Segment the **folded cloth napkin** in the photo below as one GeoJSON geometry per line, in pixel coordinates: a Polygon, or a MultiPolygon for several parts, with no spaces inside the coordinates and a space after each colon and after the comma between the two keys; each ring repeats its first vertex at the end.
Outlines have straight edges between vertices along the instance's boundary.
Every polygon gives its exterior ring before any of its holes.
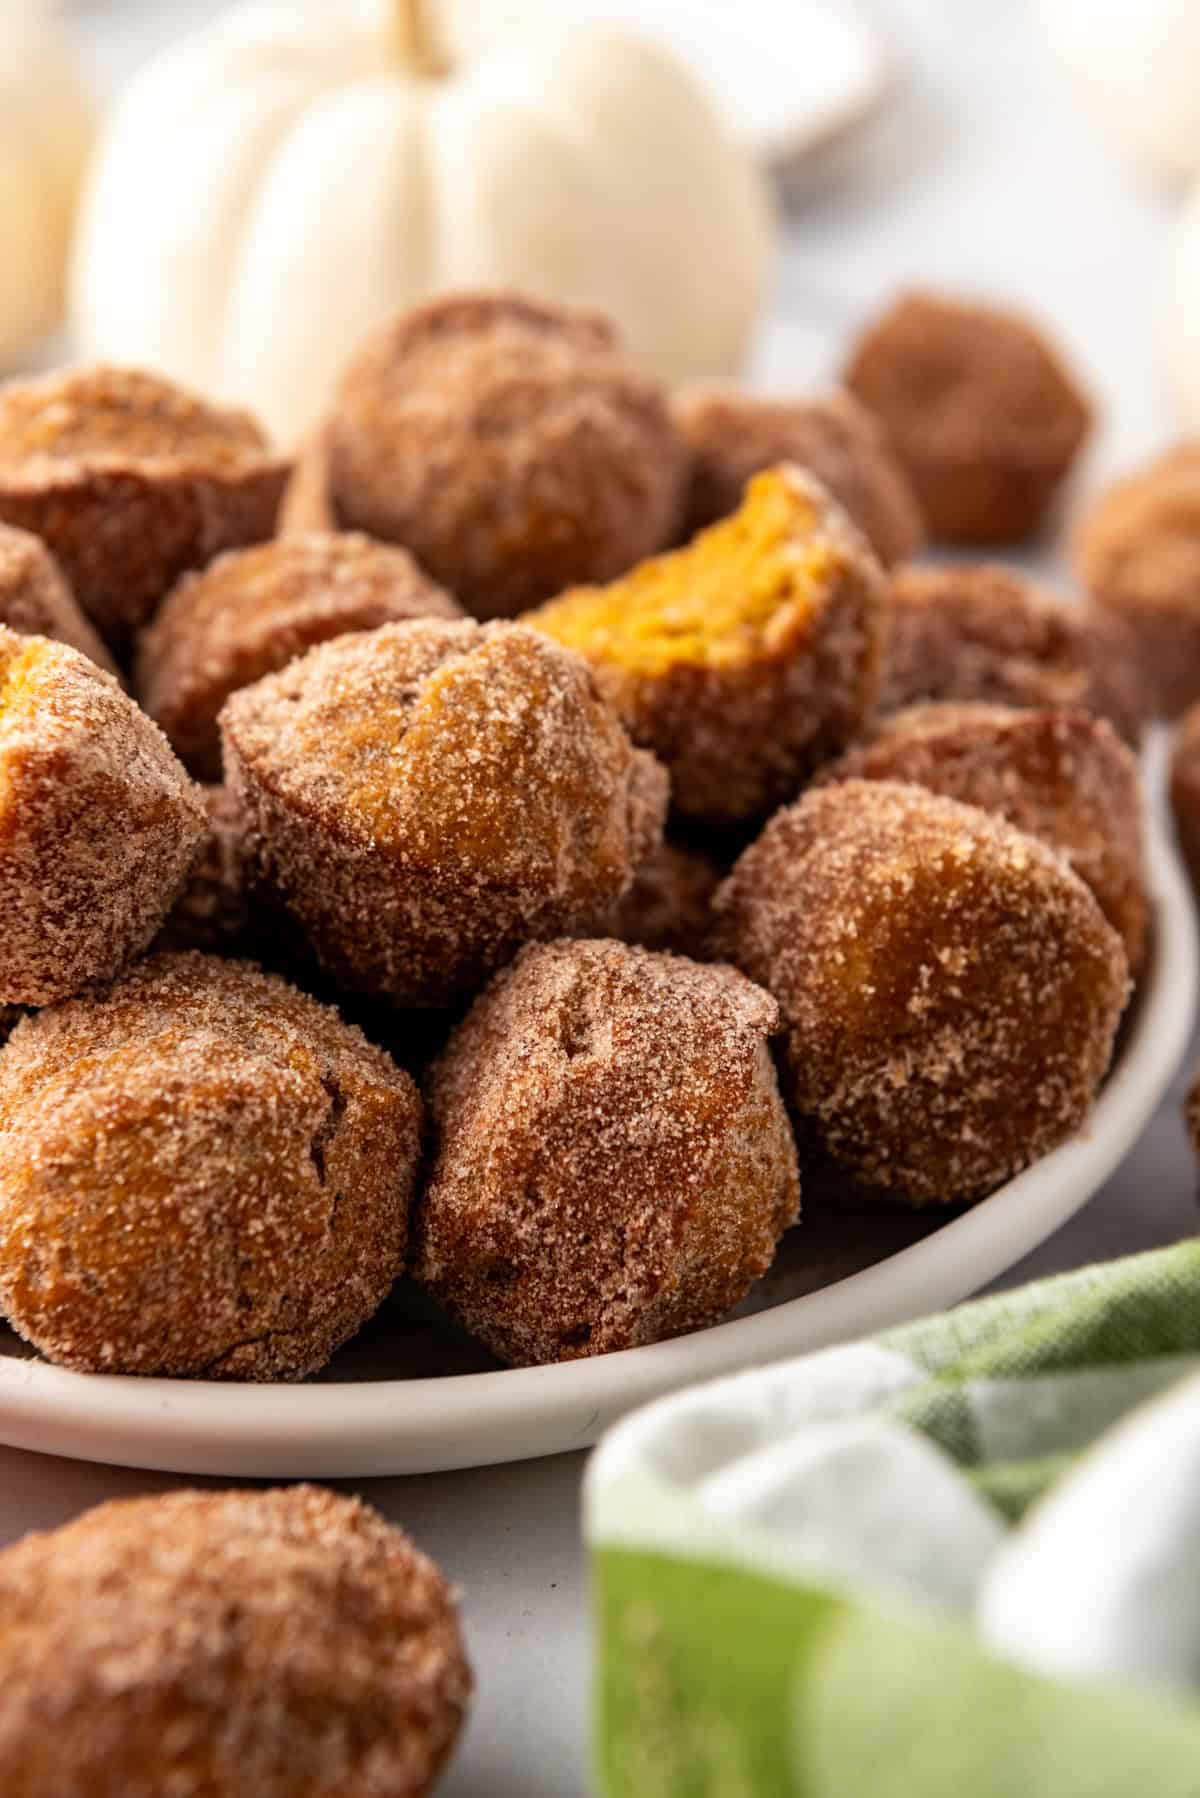
{"type": "Polygon", "coordinates": [[[604,1798],[1112,1798],[1129,1798],[1134,1779],[1157,1798],[1200,1798],[1200,1240],[1030,1286],[864,1342],[720,1381],[654,1404],[621,1423],[598,1448],[588,1471],[585,1506],[598,1632],[596,1749],[604,1798]]]}

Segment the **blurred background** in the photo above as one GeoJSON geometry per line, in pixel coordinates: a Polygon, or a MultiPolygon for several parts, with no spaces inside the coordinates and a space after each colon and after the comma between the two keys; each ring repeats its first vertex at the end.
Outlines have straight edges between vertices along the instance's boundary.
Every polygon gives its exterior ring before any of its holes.
{"type": "MultiPolygon", "coordinates": [[[[1188,171],[1200,162],[1185,84],[1200,77],[1200,10],[1192,0],[795,0],[741,0],[736,9],[702,0],[604,0],[572,5],[483,3],[440,8],[439,34],[489,37],[488,55],[527,49],[552,27],[584,33],[596,12],[612,14],[666,40],[711,88],[743,150],[766,173],[778,220],[744,344],[750,371],[759,382],[800,388],[831,378],[854,327],[903,283],[920,282],[1021,303],[1055,330],[1103,399],[1105,426],[1093,445],[1090,481],[1154,448],[1176,415],[1186,420],[1200,403],[1200,351],[1190,343],[1193,256],[1180,235],[1200,236],[1187,207],[1188,171]]],[[[162,328],[160,301],[144,298],[166,278],[151,258],[157,230],[167,264],[198,249],[229,173],[214,155],[213,103],[181,80],[177,66],[157,76],[161,89],[177,83],[176,166],[185,168],[174,207],[147,165],[90,222],[83,277],[76,248],[76,315],[92,316],[84,348],[124,353],[111,313],[148,319],[147,345],[162,328]]],[[[245,9],[211,0],[65,0],[58,12],[101,116],[127,135],[129,110],[158,105],[144,74],[135,99],[127,85],[151,58],[225,14],[234,23],[245,9]]],[[[685,272],[693,288],[735,286],[739,271],[714,256],[685,272]]],[[[357,185],[389,162],[378,144],[361,166],[337,174],[349,207],[357,185]]],[[[305,255],[317,254],[332,188],[326,176],[314,197],[305,255]]],[[[246,144],[266,127],[226,114],[218,139],[246,144]]],[[[537,197],[526,179],[524,237],[538,237],[537,197]]],[[[175,344],[197,329],[194,309],[169,327],[175,344]]],[[[345,15],[366,18],[372,6],[350,2],[345,15]]],[[[394,265],[403,251],[393,242],[379,256],[394,265]]],[[[670,237],[673,207],[663,207],[662,230],[670,237]]],[[[333,281],[354,285],[340,261],[333,281]]],[[[36,0],[17,0],[16,13],[36,10],[36,0]]],[[[23,344],[21,360],[48,352],[23,344]]]]}

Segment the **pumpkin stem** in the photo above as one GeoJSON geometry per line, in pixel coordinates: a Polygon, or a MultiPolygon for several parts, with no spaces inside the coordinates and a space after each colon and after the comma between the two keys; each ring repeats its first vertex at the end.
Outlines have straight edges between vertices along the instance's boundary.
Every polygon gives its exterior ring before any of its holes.
{"type": "Polygon", "coordinates": [[[394,16],[395,39],[400,60],[413,75],[428,79],[440,79],[451,72],[450,61],[440,41],[429,0],[396,0],[394,16]]]}

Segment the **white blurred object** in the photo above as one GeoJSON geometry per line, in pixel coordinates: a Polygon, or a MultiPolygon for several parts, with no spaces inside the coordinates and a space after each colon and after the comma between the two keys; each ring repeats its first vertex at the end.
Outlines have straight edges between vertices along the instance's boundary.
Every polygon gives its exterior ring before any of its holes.
{"type": "Polygon", "coordinates": [[[1009,1657],[1059,1678],[1144,1683],[1193,1690],[1200,1676],[1200,1382],[1192,1378],[1140,1409],[1115,1429],[1040,1504],[990,1565],[979,1600],[978,1617],[985,1640],[1009,1657]]]}
{"type": "Polygon", "coordinates": [[[1160,300],[1159,329],[1165,365],[1176,409],[1182,423],[1191,430],[1200,431],[1200,186],[1175,220],[1167,248],[1160,300]]]}
{"type": "Polygon", "coordinates": [[[312,426],[349,351],[383,316],[446,287],[511,286],[600,306],[617,318],[636,357],[668,378],[736,369],[757,319],[773,242],[765,181],[697,78],[670,52],[624,29],[475,0],[257,0],[229,11],[152,61],[116,105],[90,181],[74,258],[73,323],[84,354],[148,365],[219,398],[250,405],[285,443],[312,426]]]}
{"type": "Polygon", "coordinates": [[[0,0],[0,368],[8,368],[38,339],[53,328],[61,318],[66,260],[76,195],[91,135],[91,110],[67,44],[48,9],[32,0],[0,0]]]}
{"type": "Polygon", "coordinates": [[[1200,0],[1033,0],[1033,13],[1043,41],[1055,65],[1098,120],[1143,167],[1156,176],[1179,180],[1200,173],[1200,0]]]}
{"type": "MultiPolygon", "coordinates": [[[[580,0],[579,10],[625,23],[667,44],[702,77],[755,155],[774,169],[789,170],[800,159],[838,139],[875,109],[890,87],[893,67],[882,34],[855,0],[667,0],[580,0]]],[[[472,11],[475,26],[500,36],[532,17],[563,18],[563,0],[469,0],[458,9],[472,11]]]]}

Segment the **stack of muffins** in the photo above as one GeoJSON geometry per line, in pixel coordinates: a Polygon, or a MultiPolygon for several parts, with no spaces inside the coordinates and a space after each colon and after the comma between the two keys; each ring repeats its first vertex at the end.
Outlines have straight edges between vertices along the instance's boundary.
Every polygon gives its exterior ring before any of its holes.
{"type": "Polygon", "coordinates": [[[254,1380],[299,1378],[318,1370],[408,1272],[502,1361],[548,1362],[636,1346],[715,1322],[749,1292],[806,1203],[971,1204],[1080,1129],[1148,949],[1137,758],[1149,671],[1130,612],[1099,579],[1097,605],[1073,608],[999,566],[915,566],[928,532],[944,542],[1011,543],[1040,528],[1088,428],[1089,406],[1059,357],[1023,319],[930,296],[909,296],[855,346],[843,390],[794,401],[711,384],[671,395],[629,363],[605,319],[506,294],[435,300],[377,330],[346,371],[323,426],[292,469],[244,415],[216,410],[146,374],[85,369],[0,390],[0,1031],[0,1313],[48,1358],[74,1369],[254,1380]]]}

